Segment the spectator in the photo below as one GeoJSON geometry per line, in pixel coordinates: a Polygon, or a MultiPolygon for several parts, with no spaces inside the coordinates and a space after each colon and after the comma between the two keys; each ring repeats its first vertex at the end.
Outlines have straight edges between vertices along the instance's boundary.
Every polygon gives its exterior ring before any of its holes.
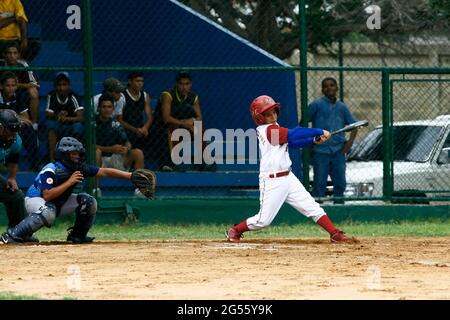
{"type": "Polygon", "coordinates": [[[150,102],[150,96],[143,90],[144,82],[144,72],[134,71],[129,73],[127,89],[124,91],[125,103],[122,114],[118,116],[118,120],[125,129],[129,140],[133,149],[137,148],[148,152],[149,147],[149,133],[153,120],[150,102]]]}
{"type": "MultiPolygon", "coordinates": [[[[172,132],[178,128],[183,128],[187,129],[193,133],[194,127],[194,121],[202,121],[202,115],[198,95],[191,91],[192,87],[192,79],[190,74],[186,72],[178,72],[176,76],[176,84],[172,89],[168,89],[162,93],[155,109],[155,137],[154,135],[155,148],[162,149],[160,160],[159,170],[168,171],[172,171],[175,167],[170,158],[171,151],[175,144],[170,138],[172,132]]],[[[207,169],[203,164],[200,168],[207,169]]]]}
{"type": "Polygon", "coordinates": [[[132,164],[134,169],[144,168],[144,156],[142,150],[136,148],[132,149],[131,143],[129,142],[125,131],[119,122],[115,121],[112,117],[114,110],[114,97],[108,94],[103,94],[99,99],[98,114],[96,117],[96,155],[97,165],[100,167],[109,167],[119,169],[124,171],[128,171],[132,164]]]}
{"type": "Polygon", "coordinates": [[[69,73],[61,72],[55,76],[54,83],[55,90],[52,91],[48,94],[47,99],[46,115],[47,119],[46,123],[48,132],[48,140],[50,161],[55,161],[55,146],[57,141],[64,136],[72,136],[79,140],[83,140],[83,132],[84,128],[82,123],[84,120],[84,109],[79,103],[78,96],[71,90],[69,73]]]}
{"type": "Polygon", "coordinates": [[[112,115],[114,119],[122,115],[124,104],[125,106],[125,97],[123,93],[125,88],[119,80],[115,78],[109,78],[103,81],[103,93],[94,96],[94,110],[99,111],[98,106],[98,101],[102,94],[108,94],[113,96],[114,100],[114,107],[112,115]]]}
{"type": "MultiPolygon", "coordinates": [[[[144,155],[141,149],[136,148],[132,148],[131,143],[129,142],[125,131],[119,122],[115,121],[112,117],[114,110],[114,97],[108,94],[104,94],[99,97],[98,114],[96,117],[96,162],[99,167],[106,167],[118,169],[124,171],[130,171],[130,168],[137,169],[144,168],[144,155]]],[[[140,196],[140,191],[136,189],[135,194],[140,196]]]]}
{"type": "Polygon", "coordinates": [[[23,6],[20,0],[2,0],[0,3],[0,53],[3,53],[5,46],[10,42],[15,42],[19,44],[20,51],[23,58],[28,61],[32,61],[39,52],[40,50],[40,42],[35,39],[28,39],[28,20],[23,6]]]}
{"type": "MultiPolygon", "coordinates": [[[[29,106],[29,111],[28,111],[34,130],[38,130],[39,99],[39,93],[38,91],[39,85],[32,71],[31,70],[27,71],[24,70],[20,71],[12,71],[16,74],[18,81],[18,89],[16,94],[25,97],[30,102],[26,104],[29,106]]],[[[2,56],[5,58],[0,60],[0,66],[12,66],[27,67],[29,66],[26,61],[19,59],[20,55],[18,45],[15,43],[11,43],[6,46],[2,56]]]]}
{"type": "MultiPolygon", "coordinates": [[[[316,197],[324,197],[326,188],[328,175],[330,175],[333,185],[333,196],[338,197],[343,197],[346,186],[346,179],[345,175],[346,167],[346,155],[350,149],[356,136],[357,130],[352,131],[349,141],[345,141],[345,133],[335,135],[323,144],[319,145],[314,145],[313,150],[314,153],[312,159],[314,173],[314,177],[312,195],[316,197]]],[[[322,128],[331,132],[341,128],[351,123],[356,122],[355,118],[350,111],[348,107],[344,102],[337,100],[338,87],[337,82],[334,78],[328,77],[322,80],[322,92],[324,96],[312,102],[308,107],[308,117],[313,127],[322,128]]],[[[336,199],[334,203],[343,203],[343,199],[336,199]]]]}
{"type": "Polygon", "coordinates": [[[40,167],[40,164],[37,133],[33,128],[28,113],[28,107],[22,96],[16,94],[18,86],[18,81],[16,75],[13,73],[8,71],[3,73],[0,79],[0,109],[11,109],[15,111],[20,119],[23,123],[19,132],[24,146],[27,152],[27,159],[33,171],[39,171],[40,167]]]}

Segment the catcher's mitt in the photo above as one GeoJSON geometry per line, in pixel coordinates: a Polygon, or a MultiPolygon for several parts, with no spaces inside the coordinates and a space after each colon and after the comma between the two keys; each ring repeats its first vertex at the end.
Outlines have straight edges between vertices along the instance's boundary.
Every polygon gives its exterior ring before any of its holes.
{"type": "Polygon", "coordinates": [[[156,177],[153,171],[146,169],[136,169],[136,170],[132,172],[131,178],[131,182],[135,185],[144,196],[150,199],[152,199],[155,191],[156,185],[156,177]]]}

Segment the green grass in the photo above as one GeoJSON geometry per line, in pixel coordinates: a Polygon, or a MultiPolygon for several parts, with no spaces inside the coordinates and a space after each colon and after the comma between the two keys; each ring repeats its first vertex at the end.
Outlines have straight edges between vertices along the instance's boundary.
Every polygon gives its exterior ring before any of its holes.
{"type": "Polygon", "coordinates": [[[21,295],[8,292],[3,292],[1,293],[0,294],[0,300],[42,300],[42,298],[40,298],[34,295],[21,295]]]}
{"type": "MultiPolygon", "coordinates": [[[[0,300],[46,300],[42,298],[35,295],[25,295],[17,294],[10,292],[0,292],[0,300]]],[[[76,298],[68,296],[66,296],[61,299],[63,300],[76,300],[76,298]]]]}
{"type": "MultiPolygon", "coordinates": [[[[138,223],[129,225],[94,225],[89,234],[96,236],[97,240],[132,240],[161,239],[165,240],[174,239],[178,240],[189,239],[206,239],[219,240],[224,239],[224,232],[230,226],[223,224],[143,224],[138,223]]],[[[351,222],[339,223],[337,226],[341,229],[345,230],[347,234],[354,236],[366,237],[377,236],[450,236],[450,219],[434,219],[432,220],[408,221],[394,222],[396,221],[382,223],[378,222],[351,222]]],[[[273,225],[261,231],[250,233],[246,238],[291,238],[314,237],[326,237],[327,235],[323,229],[311,222],[307,223],[288,225],[284,224],[280,225],[273,225]]],[[[69,222],[61,222],[51,228],[43,228],[35,234],[41,241],[60,240],[65,240],[67,233],[66,229],[70,226],[69,222]]]]}

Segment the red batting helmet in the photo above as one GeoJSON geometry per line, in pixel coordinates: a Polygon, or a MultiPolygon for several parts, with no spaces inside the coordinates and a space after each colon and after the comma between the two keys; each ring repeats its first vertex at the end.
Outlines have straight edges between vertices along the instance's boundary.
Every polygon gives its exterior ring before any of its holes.
{"type": "Polygon", "coordinates": [[[261,95],[254,99],[250,106],[250,112],[252,117],[254,121],[257,125],[262,125],[266,123],[263,113],[273,108],[275,108],[278,115],[280,111],[280,103],[276,102],[269,96],[265,95],[261,95]]]}

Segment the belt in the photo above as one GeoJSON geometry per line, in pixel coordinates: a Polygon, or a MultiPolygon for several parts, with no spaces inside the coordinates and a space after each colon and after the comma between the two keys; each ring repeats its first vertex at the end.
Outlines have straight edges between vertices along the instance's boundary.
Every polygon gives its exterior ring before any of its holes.
{"type": "Polygon", "coordinates": [[[288,171],[286,171],[275,173],[269,174],[269,178],[276,178],[289,175],[290,171],[289,169],[288,171]]]}

